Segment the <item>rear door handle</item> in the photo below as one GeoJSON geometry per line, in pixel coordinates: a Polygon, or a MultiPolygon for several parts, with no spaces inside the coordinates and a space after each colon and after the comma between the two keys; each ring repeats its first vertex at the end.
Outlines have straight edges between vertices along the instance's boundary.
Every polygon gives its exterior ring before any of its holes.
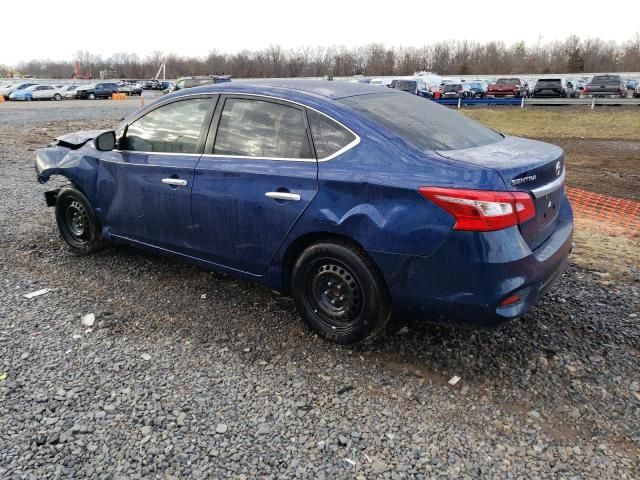
{"type": "Polygon", "coordinates": [[[174,178],[163,178],[161,183],[173,186],[186,186],[187,184],[187,180],[174,178]]]}
{"type": "Polygon", "coordinates": [[[302,197],[298,194],[286,192],[274,191],[276,192],[266,192],[265,195],[267,197],[279,200],[296,201],[300,201],[302,197]]]}

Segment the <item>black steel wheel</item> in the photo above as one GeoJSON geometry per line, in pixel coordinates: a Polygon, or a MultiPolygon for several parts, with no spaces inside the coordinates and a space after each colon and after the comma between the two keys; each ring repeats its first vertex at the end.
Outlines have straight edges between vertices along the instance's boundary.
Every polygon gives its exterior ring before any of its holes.
{"type": "Polygon", "coordinates": [[[83,193],[73,186],[66,186],[61,189],[58,194],[55,208],[56,216],[56,220],[62,237],[75,253],[84,254],[92,253],[105,247],[105,242],[101,234],[101,230],[92,208],[88,200],[83,193]]]}
{"type": "Polygon", "coordinates": [[[325,338],[340,344],[349,344],[362,341],[379,333],[389,320],[391,310],[389,298],[385,282],[377,268],[365,253],[347,243],[337,241],[330,243],[318,243],[310,246],[300,255],[293,268],[292,276],[293,296],[300,314],[311,328],[325,338]]]}

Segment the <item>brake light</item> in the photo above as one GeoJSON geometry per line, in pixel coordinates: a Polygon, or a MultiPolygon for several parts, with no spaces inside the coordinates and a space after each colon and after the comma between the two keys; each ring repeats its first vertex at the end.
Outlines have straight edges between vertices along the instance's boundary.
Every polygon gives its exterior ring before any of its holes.
{"type": "Polygon", "coordinates": [[[456,222],[452,229],[470,231],[493,231],[507,228],[524,222],[535,216],[535,204],[532,197],[525,192],[489,191],[431,187],[420,187],[419,192],[422,196],[444,209],[455,218],[456,222]]]}
{"type": "Polygon", "coordinates": [[[588,86],[585,86],[583,90],[584,93],[588,93],[589,89],[588,86]]]}

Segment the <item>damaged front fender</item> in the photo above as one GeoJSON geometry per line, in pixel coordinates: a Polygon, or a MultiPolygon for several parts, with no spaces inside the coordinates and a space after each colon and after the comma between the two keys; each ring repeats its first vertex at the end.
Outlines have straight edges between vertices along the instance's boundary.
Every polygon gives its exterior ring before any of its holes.
{"type": "Polygon", "coordinates": [[[64,135],[56,139],[54,143],[47,147],[36,151],[35,167],[37,179],[40,183],[46,183],[52,175],[63,175],[76,184],[88,177],[95,176],[97,170],[98,152],[90,141],[107,130],[94,130],[77,132],[64,135]]]}

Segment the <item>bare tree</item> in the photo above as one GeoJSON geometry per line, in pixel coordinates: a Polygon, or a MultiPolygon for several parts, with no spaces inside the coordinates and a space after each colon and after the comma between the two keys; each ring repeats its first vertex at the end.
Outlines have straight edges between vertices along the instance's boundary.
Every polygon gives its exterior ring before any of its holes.
{"type": "MultiPolygon", "coordinates": [[[[183,56],[156,51],[142,59],[136,53],[118,52],[105,60],[101,55],[79,49],[70,61],[33,60],[19,63],[16,67],[21,72],[45,78],[70,78],[77,63],[83,74],[97,75],[100,69],[115,68],[123,78],[149,78],[155,75],[161,62],[166,60],[166,74],[169,79],[188,75],[229,74],[239,77],[292,77],[332,75],[336,76],[367,75],[371,76],[390,75],[408,75],[418,71],[428,70],[445,75],[464,75],[506,73],[564,73],[630,71],[640,71],[640,31],[625,43],[605,42],[597,38],[581,39],[573,35],[564,40],[541,43],[542,37],[532,46],[521,41],[510,45],[493,41],[482,44],[463,40],[442,41],[420,47],[387,47],[380,43],[373,43],[354,48],[338,46],[312,48],[308,46],[296,49],[284,50],[281,46],[272,45],[260,50],[245,50],[231,54],[212,50],[204,58],[183,56]]],[[[0,66],[0,75],[9,73],[9,66],[0,66]]]]}

